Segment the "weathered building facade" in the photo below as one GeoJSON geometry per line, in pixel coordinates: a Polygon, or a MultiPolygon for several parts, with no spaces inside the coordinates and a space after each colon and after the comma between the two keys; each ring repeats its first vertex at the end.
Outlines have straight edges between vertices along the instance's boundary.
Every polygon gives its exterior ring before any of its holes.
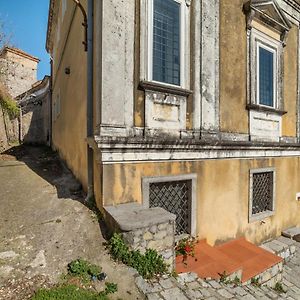
{"type": "Polygon", "coordinates": [[[45,144],[50,145],[51,131],[51,121],[50,123],[52,107],[51,109],[50,80],[50,76],[45,76],[42,80],[37,82],[33,87],[17,97],[16,99],[20,108],[21,112],[19,120],[19,133],[20,141],[25,143],[36,144],[45,144]]]}
{"type": "Polygon", "coordinates": [[[32,85],[37,82],[37,68],[39,61],[39,59],[19,49],[10,47],[5,47],[1,50],[0,57],[0,81],[6,86],[9,93],[14,97],[18,96],[23,93],[32,88],[32,85]]]}
{"type": "Polygon", "coordinates": [[[84,186],[88,187],[87,142],[93,150],[94,192],[99,208],[133,202],[146,206],[160,206],[177,215],[177,234],[189,233],[208,240],[212,244],[243,236],[253,242],[258,243],[280,234],[281,230],[293,226],[300,226],[300,115],[299,111],[300,81],[300,56],[299,49],[300,2],[295,0],[191,0],[80,1],[85,11],[93,9],[93,22],[88,18],[93,30],[89,36],[89,60],[82,44],[85,40],[82,11],[72,0],[50,0],[47,48],[53,58],[52,84],[53,88],[52,108],[53,144],[84,186]],[[89,95],[93,100],[93,134],[87,137],[87,101],[89,95]],[[92,81],[92,89],[86,89],[92,81]]]}

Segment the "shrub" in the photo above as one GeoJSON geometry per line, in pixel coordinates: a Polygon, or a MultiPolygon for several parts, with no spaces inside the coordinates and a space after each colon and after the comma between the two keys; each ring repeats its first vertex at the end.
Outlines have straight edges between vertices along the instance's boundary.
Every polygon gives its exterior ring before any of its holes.
{"type": "Polygon", "coordinates": [[[101,272],[101,268],[84,260],[80,258],[69,263],[68,266],[68,274],[72,276],[77,276],[83,279],[84,280],[90,280],[92,276],[93,277],[97,277],[101,272]]]}
{"type": "Polygon", "coordinates": [[[98,294],[92,291],[83,289],[84,288],[78,288],[77,286],[73,285],[68,285],[64,286],[59,286],[48,290],[44,289],[39,290],[31,299],[32,300],[87,300],[108,300],[107,294],[103,293],[98,294]]]}
{"type": "Polygon", "coordinates": [[[5,88],[1,83],[0,85],[0,105],[4,111],[8,114],[11,119],[15,118],[19,115],[20,111],[19,106],[18,108],[17,104],[8,93],[5,88]]]}
{"type": "Polygon", "coordinates": [[[167,273],[168,270],[167,265],[164,261],[161,255],[158,254],[156,250],[150,249],[146,250],[145,254],[142,254],[138,251],[130,250],[123,240],[120,234],[115,233],[112,237],[108,243],[108,248],[111,254],[114,259],[122,262],[127,265],[136,269],[140,275],[147,279],[153,278],[156,275],[167,273]]]}

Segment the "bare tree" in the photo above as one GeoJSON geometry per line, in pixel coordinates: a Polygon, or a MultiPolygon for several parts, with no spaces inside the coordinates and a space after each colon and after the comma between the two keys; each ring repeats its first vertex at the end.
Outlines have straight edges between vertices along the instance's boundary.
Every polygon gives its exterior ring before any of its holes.
{"type": "Polygon", "coordinates": [[[6,46],[11,46],[12,35],[11,31],[6,30],[7,27],[5,23],[1,18],[0,21],[0,50],[1,50],[6,46]]]}

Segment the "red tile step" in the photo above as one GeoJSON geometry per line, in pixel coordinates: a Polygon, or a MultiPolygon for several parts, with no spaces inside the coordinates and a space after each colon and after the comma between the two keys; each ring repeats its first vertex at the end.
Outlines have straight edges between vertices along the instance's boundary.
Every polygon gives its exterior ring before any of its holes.
{"type": "Polygon", "coordinates": [[[240,264],[230,258],[214,247],[211,246],[206,243],[206,240],[202,240],[195,245],[195,257],[188,256],[187,260],[183,263],[183,256],[176,256],[176,272],[179,273],[192,272],[197,273],[200,278],[206,278],[219,279],[221,274],[224,272],[228,275],[237,272],[241,269],[240,264]]]}
{"type": "Polygon", "coordinates": [[[245,282],[258,275],[277,264],[283,261],[282,258],[268,251],[249,242],[245,238],[241,238],[218,246],[216,248],[230,258],[241,264],[243,272],[242,275],[242,282],[245,282]]]}
{"type": "Polygon", "coordinates": [[[200,278],[206,278],[219,279],[221,274],[233,275],[242,273],[241,281],[245,282],[275,265],[281,262],[283,259],[249,242],[245,238],[240,238],[215,247],[208,245],[204,239],[195,245],[195,257],[188,256],[187,260],[183,263],[183,257],[181,256],[176,257],[176,273],[192,272],[197,273],[200,278]]]}

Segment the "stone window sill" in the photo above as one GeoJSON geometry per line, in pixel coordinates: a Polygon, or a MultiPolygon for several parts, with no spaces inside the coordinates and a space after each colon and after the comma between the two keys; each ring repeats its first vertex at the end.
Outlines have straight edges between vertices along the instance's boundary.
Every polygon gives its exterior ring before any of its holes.
{"type": "Polygon", "coordinates": [[[249,223],[260,221],[262,221],[267,218],[272,216],[275,215],[275,211],[267,211],[253,215],[249,216],[249,223]]]}
{"type": "Polygon", "coordinates": [[[143,90],[148,90],[155,91],[163,93],[176,95],[180,96],[184,96],[186,97],[193,93],[193,91],[174,86],[156,82],[148,81],[141,81],[139,85],[139,88],[143,90]]]}
{"type": "Polygon", "coordinates": [[[277,109],[271,107],[263,106],[255,104],[249,104],[245,107],[249,110],[253,110],[261,112],[270,113],[276,114],[281,116],[287,113],[287,111],[285,111],[277,109]]]}

